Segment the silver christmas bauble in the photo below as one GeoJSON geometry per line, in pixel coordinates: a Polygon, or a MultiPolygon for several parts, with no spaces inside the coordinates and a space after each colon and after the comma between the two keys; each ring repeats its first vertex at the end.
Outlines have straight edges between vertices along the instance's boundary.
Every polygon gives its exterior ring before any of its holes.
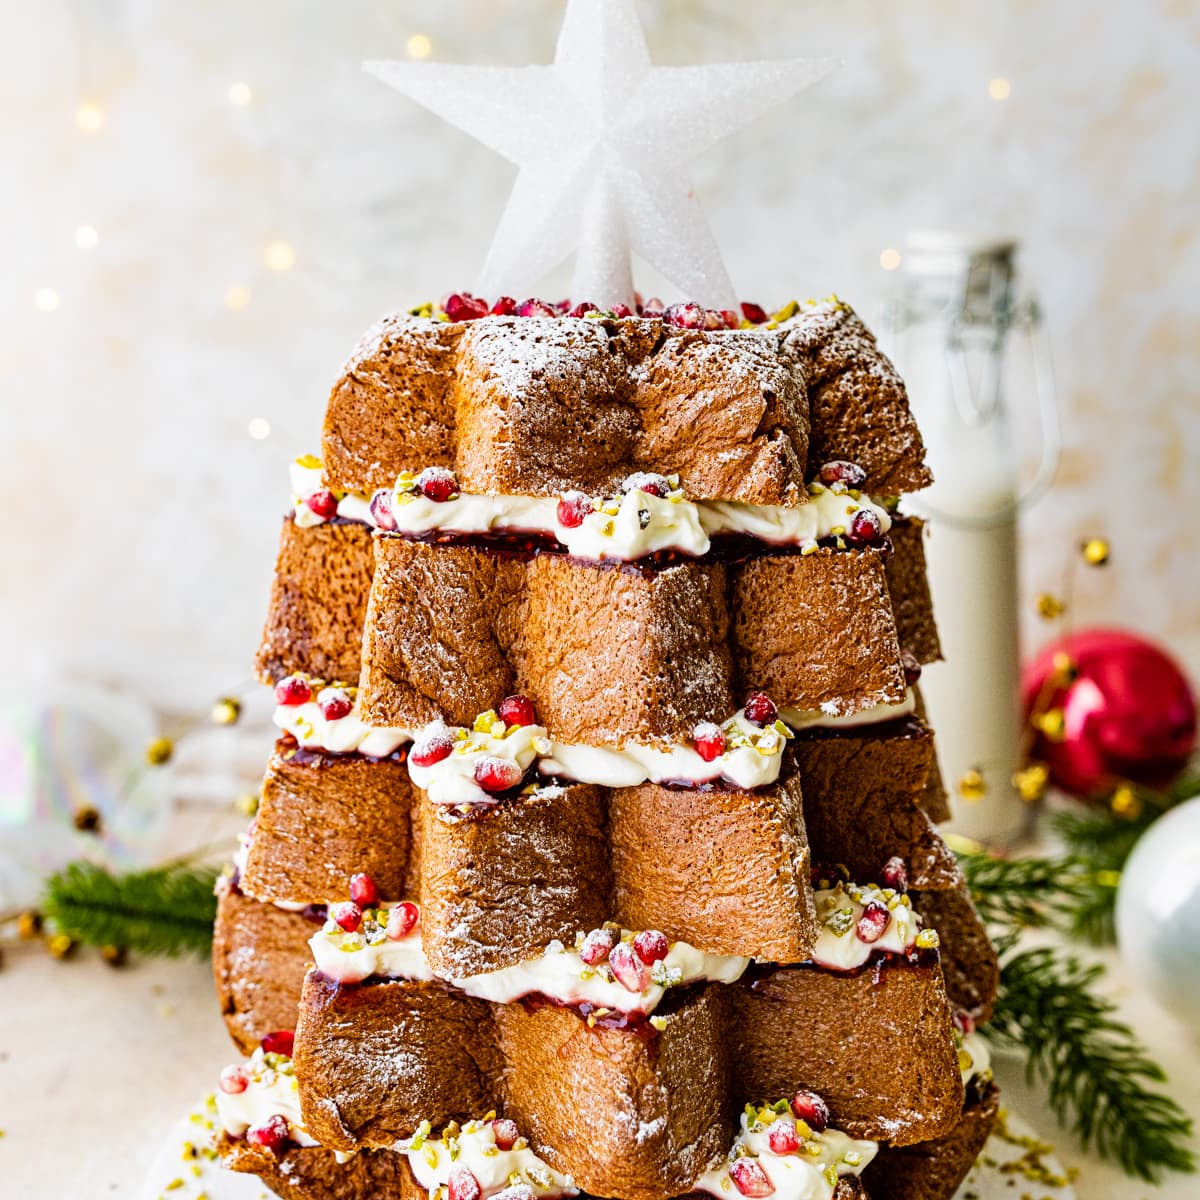
{"type": "Polygon", "coordinates": [[[1137,986],[1145,987],[1162,1005],[1192,1029],[1200,1031],[1200,796],[1167,812],[1152,824],[1136,845],[1125,866],[1117,895],[1116,924],[1122,958],[1137,986]]]}

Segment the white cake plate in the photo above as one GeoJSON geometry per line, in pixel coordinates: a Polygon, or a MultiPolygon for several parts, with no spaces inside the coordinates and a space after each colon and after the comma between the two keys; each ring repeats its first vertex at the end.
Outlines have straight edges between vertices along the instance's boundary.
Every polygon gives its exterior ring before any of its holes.
{"type": "MultiPolygon", "coordinates": [[[[1036,1194],[1039,1200],[1076,1200],[1074,1189],[1065,1182],[1066,1174],[1049,1145],[1040,1139],[1023,1119],[1008,1110],[953,1200],[1014,1200],[1014,1196],[1036,1194]]],[[[202,1153],[210,1147],[212,1133],[208,1127],[211,1117],[202,1101],[177,1124],[159,1150],[142,1194],[143,1200],[273,1200],[273,1196],[256,1178],[223,1170],[218,1162],[202,1153]],[[190,1143],[200,1152],[198,1158],[185,1157],[184,1147],[190,1143]]]]}

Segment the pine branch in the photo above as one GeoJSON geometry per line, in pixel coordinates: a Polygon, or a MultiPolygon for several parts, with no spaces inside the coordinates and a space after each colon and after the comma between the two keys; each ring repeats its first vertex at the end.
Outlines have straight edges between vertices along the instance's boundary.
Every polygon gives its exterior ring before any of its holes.
{"type": "Polygon", "coordinates": [[[217,874],[215,868],[179,865],[116,875],[91,863],[74,862],[47,880],[41,910],[59,931],[86,945],[123,947],[142,954],[172,956],[190,953],[206,957],[210,952],[216,901],[213,890],[217,874]]]}
{"type": "Polygon", "coordinates": [[[1081,863],[1072,857],[1054,858],[1032,857],[1012,859],[1000,858],[985,852],[960,852],[958,858],[976,906],[985,923],[999,931],[1000,936],[1027,928],[1062,927],[1069,923],[1088,886],[1088,875],[1081,863]]]}
{"type": "Polygon", "coordinates": [[[1129,1028],[1114,1018],[1115,1006],[1092,991],[1103,968],[1081,965],[1077,959],[1043,948],[1007,955],[1002,967],[1000,991],[989,1034],[1026,1054],[1026,1076],[1046,1086],[1050,1104],[1057,1117],[1077,1133],[1085,1149],[1094,1145],[1100,1155],[1115,1159],[1128,1174],[1156,1183],[1166,1170],[1195,1172],[1196,1160],[1184,1143],[1191,1135],[1192,1121],[1171,1097],[1146,1085],[1165,1081],[1165,1074],[1147,1055],[1129,1028]]]}

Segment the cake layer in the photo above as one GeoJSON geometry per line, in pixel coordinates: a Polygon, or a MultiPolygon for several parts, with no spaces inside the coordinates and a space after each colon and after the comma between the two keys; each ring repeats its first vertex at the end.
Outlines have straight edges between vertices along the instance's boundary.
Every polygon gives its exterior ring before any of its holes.
{"type": "Polygon", "coordinates": [[[951,1200],[982,1150],[995,1123],[999,1109],[999,1091],[994,1082],[988,1081],[968,1086],[967,1098],[960,1120],[946,1135],[904,1147],[882,1146],[876,1158],[866,1169],[863,1177],[874,1200],[951,1200]]]}
{"type": "Polygon", "coordinates": [[[351,875],[367,870],[385,899],[420,898],[425,950],[437,973],[453,976],[497,969],[540,953],[547,943],[614,920],[632,928],[655,928],[708,952],[796,962],[809,956],[815,935],[800,787],[792,778],[755,791],[674,789],[653,785],[611,790],[584,785],[544,788],[461,818],[422,797],[396,760],[371,761],[355,756],[292,754],[281,744],[270,762],[254,831],[244,856],[240,886],[250,896],[293,905],[322,904],[343,897],[351,875]],[[419,864],[409,850],[414,841],[422,846],[419,864]]]}
{"type": "Polygon", "coordinates": [[[914,903],[926,918],[942,935],[942,966],[947,988],[956,1009],[968,1013],[975,1022],[982,1023],[991,1018],[999,985],[1000,971],[997,953],[965,885],[957,889],[914,892],[914,903]]]}
{"type": "Polygon", "coordinates": [[[535,998],[493,1007],[437,984],[392,979],[340,985],[314,969],[305,979],[296,1033],[296,1071],[305,1126],[320,1143],[339,1150],[392,1145],[428,1119],[435,1127],[489,1107],[509,1112],[529,1131],[535,1150],[588,1191],[641,1197],[676,1192],[717,1160],[728,1138],[711,1139],[705,1129],[731,1130],[733,1114],[746,1102],[808,1088],[821,1093],[837,1126],[853,1136],[904,1144],[947,1134],[960,1118],[964,1095],[950,1013],[934,951],[919,951],[913,959],[879,954],[860,970],[839,972],[808,967],[780,968],[747,982],[686,988],[648,1018],[579,1013],[535,998]],[[653,1177],[648,1190],[632,1180],[653,1177]]]}
{"type": "Polygon", "coordinates": [[[904,1145],[946,1135],[960,1119],[964,1097],[955,1044],[948,1034],[952,1014],[935,957],[924,962],[871,964],[845,974],[803,966],[780,968],[733,990],[737,1009],[734,1038],[735,1083],[741,1095],[770,1095],[804,1086],[825,1097],[838,1125],[852,1135],[904,1145]]]}
{"type": "Polygon", "coordinates": [[[693,497],[767,504],[790,503],[803,487],[807,465],[848,458],[868,471],[868,488],[884,495],[916,490],[929,482],[922,445],[900,379],[856,314],[843,303],[804,306],[776,328],[713,331],[684,330],[653,320],[494,317],[458,324],[396,314],[366,332],[330,393],[322,447],[329,483],[335,490],[368,493],[390,486],[400,471],[429,464],[451,467],[469,492],[544,495],[575,489],[604,494],[636,470],[679,474],[693,497]]]}
{"type": "MultiPolygon", "coordinates": [[[[223,1166],[235,1172],[253,1174],[283,1200],[429,1200],[439,1185],[429,1188],[416,1181],[409,1154],[398,1150],[363,1151],[340,1163],[334,1151],[321,1147],[302,1147],[288,1141],[279,1151],[222,1132],[216,1144],[223,1166]]],[[[501,1189],[480,1187],[482,1200],[501,1195],[506,1200],[527,1200],[576,1194],[521,1181],[501,1189]]],[[[845,1174],[818,1192],[807,1189],[801,1193],[809,1198],[827,1195],[829,1200],[869,1200],[860,1177],[845,1174]]],[[[949,1200],[948,1195],[930,1195],[921,1200],[949,1200]]],[[[726,1196],[727,1188],[710,1194],[726,1196]]],[[[705,1194],[694,1191],[686,1194],[695,1196],[705,1194]]]]}
{"type": "MultiPolygon", "coordinates": [[[[371,529],[354,521],[303,526],[285,519],[269,610],[256,664],[260,678],[270,683],[297,671],[325,679],[355,681],[360,673],[364,623],[375,559],[371,529]]],[[[920,523],[911,518],[893,520],[889,536],[896,548],[883,573],[893,615],[891,622],[900,646],[921,663],[941,657],[925,575],[920,523]]],[[[783,592],[793,601],[801,598],[812,617],[811,637],[820,632],[820,607],[851,599],[862,605],[858,596],[823,596],[818,588],[853,576],[845,565],[807,569],[778,565],[752,569],[750,564],[725,566],[709,558],[683,561],[681,565],[698,569],[700,575],[723,574],[727,588],[733,587],[746,568],[749,580],[772,587],[802,586],[803,596],[783,592]]],[[[390,537],[377,539],[394,548],[386,556],[393,577],[412,559],[414,580],[447,584],[464,577],[461,563],[489,552],[482,547],[419,544],[408,557],[397,545],[406,539],[390,537]],[[423,556],[452,553],[466,553],[453,565],[424,566],[423,556]]],[[[788,641],[776,649],[753,635],[749,642],[763,657],[788,653],[788,641]]],[[[508,579],[513,568],[478,566],[473,577],[508,579]]],[[[743,588],[742,597],[751,604],[751,612],[740,616],[753,627],[756,597],[743,588]]],[[[872,551],[829,551],[853,560],[872,551]]],[[[639,568],[610,564],[607,569],[626,574],[639,568]]],[[[393,595],[403,592],[403,581],[395,580],[388,586],[393,595]]],[[[472,596],[465,611],[478,616],[478,605],[472,596]]],[[[767,555],[777,565],[788,555],[767,555]]]]}
{"type": "Polygon", "coordinates": [[[462,726],[515,692],[529,696],[552,739],[571,743],[678,742],[691,737],[697,723],[724,720],[750,692],[766,691],[779,707],[847,714],[904,700],[907,686],[885,581],[883,556],[875,551],[820,551],[808,556],[766,556],[729,568],[719,563],[683,563],[655,572],[592,566],[546,555],[521,564],[472,547],[436,546],[378,537],[359,693],[362,720],[378,726],[419,726],[437,718],[462,726]]]}
{"type": "Polygon", "coordinates": [[[224,885],[220,890],[213,940],[213,972],[221,1010],[231,1037],[242,1053],[250,1054],[270,1032],[295,1029],[299,996],[311,955],[308,942],[325,917],[323,912],[316,916],[283,909],[245,896],[234,886],[224,885]]]}

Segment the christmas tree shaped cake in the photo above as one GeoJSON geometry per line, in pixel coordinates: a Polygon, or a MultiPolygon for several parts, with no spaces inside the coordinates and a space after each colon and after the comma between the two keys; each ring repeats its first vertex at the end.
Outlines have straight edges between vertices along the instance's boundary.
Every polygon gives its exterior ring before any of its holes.
{"type": "Polygon", "coordinates": [[[213,962],[228,1030],[246,1059],[220,1076],[224,1160],[289,1198],[416,1197],[480,1200],[575,1195],[645,1200],[688,1195],[932,1199],[951,1196],[988,1134],[997,1097],[974,1026],[991,1012],[997,965],[954,860],[934,827],[947,813],[917,679],[939,650],[925,577],[920,522],[904,515],[902,496],[930,481],[902,382],[854,311],[838,300],[740,314],[649,302],[632,311],[459,296],[380,323],[361,340],[329,396],[321,456],[297,460],[258,670],[275,691],[278,736],[256,818],[221,889],[213,962]]]}

